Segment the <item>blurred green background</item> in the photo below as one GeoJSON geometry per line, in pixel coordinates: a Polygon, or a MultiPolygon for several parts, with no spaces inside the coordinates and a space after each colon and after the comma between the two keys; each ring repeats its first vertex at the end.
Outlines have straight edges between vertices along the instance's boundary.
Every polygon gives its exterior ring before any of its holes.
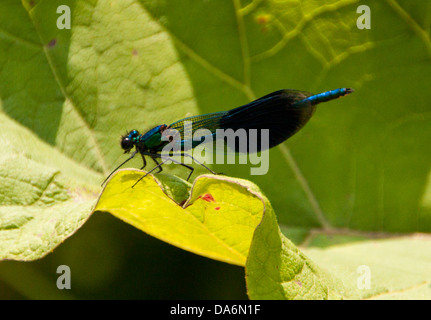
{"type": "MultiPolygon", "coordinates": [[[[215,167],[220,172],[252,180],[262,189],[271,201],[283,230],[294,230],[289,234],[299,245],[311,228],[338,229],[363,232],[365,238],[372,234],[431,232],[431,148],[430,82],[431,78],[431,2],[406,1],[302,1],[186,0],[68,1],[7,0],[0,3],[0,94],[2,157],[3,169],[0,182],[0,218],[9,211],[18,212],[26,205],[12,192],[7,178],[21,180],[21,173],[10,170],[11,159],[22,155],[58,172],[66,189],[78,185],[91,203],[96,199],[101,181],[124,157],[118,144],[120,135],[133,128],[143,130],[191,115],[229,109],[281,88],[292,88],[316,93],[340,87],[353,87],[356,91],[350,96],[319,106],[317,112],[303,130],[270,153],[270,172],[263,176],[249,176],[249,165],[215,167]],[[56,12],[59,5],[69,5],[72,15],[71,29],[59,30],[56,24],[61,14],[56,12]],[[371,8],[371,30],[357,28],[358,6],[366,4],[371,8]],[[37,139],[55,152],[42,152],[32,145],[37,139]],[[29,133],[32,138],[18,139],[14,130],[29,133]],[[57,153],[69,159],[72,164],[56,161],[57,153]]],[[[0,298],[46,298],[247,299],[243,269],[197,256],[163,243],[106,214],[96,213],[73,235],[43,259],[33,262],[0,262],[0,298]],[[72,271],[72,290],[58,290],[55,285],[58,265],[68,265],[72,271]]],[[[37,180],[40,175],[29,164],[25,175],[37,180]]],[[[168,168],[170,172],[186,177],[183,170],[168,168]]],[[[139,159],[130,166],[140,167],[139,159]]],[[[38,214],[43,214],[43,207],[38,207],[38,214]]]]}

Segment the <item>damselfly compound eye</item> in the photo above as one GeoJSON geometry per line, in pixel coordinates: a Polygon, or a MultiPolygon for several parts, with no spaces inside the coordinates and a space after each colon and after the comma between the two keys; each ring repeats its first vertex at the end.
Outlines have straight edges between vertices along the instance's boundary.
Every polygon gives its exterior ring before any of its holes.
{"type": "Polygon", "coordinates": [[[121,146],[123,150],[128,151],[133,147],[133,141],[127,136],[125,137],[123,137],[121,141],[121,146]]]}

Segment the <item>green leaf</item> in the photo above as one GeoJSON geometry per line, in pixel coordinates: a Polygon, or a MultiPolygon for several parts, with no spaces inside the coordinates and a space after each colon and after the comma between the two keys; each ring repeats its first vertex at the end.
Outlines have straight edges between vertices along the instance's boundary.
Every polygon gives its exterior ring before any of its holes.
{"type": "Polygon", "coordinates": [[[89,181],[95,180],[98,176],[93,172],[77,164],[40,140],[31,133],[0,113],[0,144],[6,147],[0,157],[0,260],[8,259],[29,261],[43,257],[78,229],[88,218],[95,201],[97,191],[89,181]],[[69,175],[63,173],[68,171],[69,175]]]}
{"type": "MultiPolygon", "coordinates": [[[[189,184],[179,179],[170,185],[167,193],[166,185],[151,176],[144,178],[132,189],[133,184],[143,175],[141,171],[120,170],[107,184],[95,208],[96,211],[107,211],[120,219],[157,238],[186,250],[208,257],[233,264],[244,265],[255,228],[260,221],[264,210],[261,195],[249,192],[249,182],[238,179],[216,176],[198,176],[190,190],[190,197],[176,197],[177,203],[167,196],[168,191],[176,188],[175,194],[188,195],[189,184]]],[[[166,176],[162,175],[162,181],[166,181],[166,176]]]]}
{"type": "Polygon", "coordinates": [[[323,271],[312,261],[305,255],[288,239],[282,234],[278,226],[276,217],[268,200],[264,197],[265,205],[265,212],[262,221],[255,231],[249,254],[247,259],[246,270],[247,291],[250,299],[286,299],[290,300],[299,299],[319,300],[324,299],[342,299],[345,294],[345,290],[342,284],[329,274],[323,271]]]}
{"type": "Polygon", "coordinates": [[[423,299],[427,300],[431,299],[431,251],[431,240],[429,236],[423,235],[418,235],[399,237],[394,237],[390,239],[377,239],[364,235],[347,234],[332,235],[318,234],[310,241],[307,248],[302,248],[318,265],[341,278],[351,299],[423,299]]]}
{"type": "Polygon", "coordinates": [[[149,176],[141,180],[136,186],[131,188],[142,175],[141,171],[120,170],[108,182],[96,206],[94,211],[106,211],[139,229],[159,239],[194,253],[218,260],[243,266],[247,259],[246,276],[249,297],[255,299],[327,299],[342,298],[343,285],[336,286],[331,276],[323,272],[308,258],[295,247],[279,230],[276,218],[269,201],[260,191],[258,187],[248,181],[220,176],[199,176],[191,187],[190,195],[187,199],[183,196],[188,194],[189,184],[179,179],[174,181],[165,175],[159,175],[165,183],[169,178],[172,185],[167,189],[167,183],[162,184],[155,178],[149,176]],[[168,197],[166,190],[175,190],[174,194],[180,194],[184,197],[175,197],[181,204],[168,197]]]}

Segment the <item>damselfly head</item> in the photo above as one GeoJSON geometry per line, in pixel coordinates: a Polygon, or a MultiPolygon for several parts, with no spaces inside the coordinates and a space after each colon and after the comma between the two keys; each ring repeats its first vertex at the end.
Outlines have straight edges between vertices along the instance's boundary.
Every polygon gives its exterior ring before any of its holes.
{"type": "Polygon", "coordinates": [[[121,137],[121,147],[124,151],[125,149],[124,153],[129,153],[130,151],[136,143],[139,136],[139,132],[136,130],[131,130],[130,132],[125,135],[121,137]]]}

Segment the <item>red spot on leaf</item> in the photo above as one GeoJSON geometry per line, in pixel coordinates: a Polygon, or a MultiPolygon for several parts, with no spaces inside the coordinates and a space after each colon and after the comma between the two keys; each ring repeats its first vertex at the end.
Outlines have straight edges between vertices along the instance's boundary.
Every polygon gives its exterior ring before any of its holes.
{"type": "Polygon", "coordinates": [[[262,25],[268,23],[270,19],[270,16],[267,14],[262,14],[256,17],[256,19],[257,23],[262,25]]]}
{"type": "Polygon", "coordinates": [[[302,287],[302,282],[298,280],[295,281],[295,282],[298,286],[302,287]]]}
{"type": "Polygon", "coordinates": [[[57,43],[57,41],[55,38],[53,39],[48,43],[47,47],[50,48],[54,47],[57,43]]]}
{"type": "Polygon", "coordinates": [[[261,32],[263,33],[267,33],[269,29],[268,27],[267,27],[270,22],[271,18],[272,17],[268,14],[261,14],[256,17],[255,16],[255,20],[259,25],[263,26],[261,28],[261,32]]]}
{"type": "Polygon", "coordinates": [[[204,201],[211,202],[215,202],[215,200],[211,194],[208,193],[200,196],[198,197],[204,200],[204,201]]]}
{"type": "Polygon", "coordinates": [[[213,209],[217,210],[220,210],[220,207],[216,207],[213,209]]]}

